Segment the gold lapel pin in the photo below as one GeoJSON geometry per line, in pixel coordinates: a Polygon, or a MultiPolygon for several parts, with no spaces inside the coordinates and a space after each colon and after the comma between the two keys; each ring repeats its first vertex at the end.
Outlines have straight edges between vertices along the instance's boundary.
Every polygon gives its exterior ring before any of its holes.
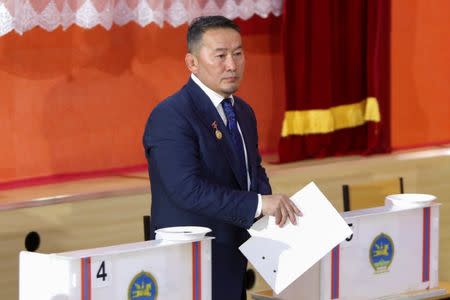
{"type": "Polygon", "coordinates": [[[217,122],[215,120],[211,125],[214,130],[216,138],[219,140],[221,140],[223,135],[222,134],[222,133],[218,128],[217,122]]]}

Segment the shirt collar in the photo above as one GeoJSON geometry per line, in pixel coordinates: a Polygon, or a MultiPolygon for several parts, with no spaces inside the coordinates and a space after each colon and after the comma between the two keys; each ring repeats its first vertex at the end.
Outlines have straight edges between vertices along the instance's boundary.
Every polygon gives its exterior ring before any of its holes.
{"type": "MultiPolygon", "coordinates": [[[[210,99],[215,107],[217,108],[221,103],[224,98],[219,94],[211,89],[201,82],[199,78],[195,75],[191,73],[191,78],[205,93],[210,99]]],[[[232,105],[234,105],[234,100],[233,95],[230,95],[232,105]]]]}

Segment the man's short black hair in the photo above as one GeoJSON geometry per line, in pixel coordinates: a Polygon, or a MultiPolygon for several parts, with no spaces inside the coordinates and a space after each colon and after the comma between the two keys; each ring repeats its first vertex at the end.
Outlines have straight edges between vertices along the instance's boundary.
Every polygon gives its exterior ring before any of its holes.
{"type": "Polygon", "coordinates": [[[240,27],[232,21],[225,17],[221,16],[202,16],[193,20],[188,29],[187,36],[187,40],[188,52],[192,53],[206,31],[210,29],[225,28],[229,28],[234,30],[240,33],[240,27]]]}

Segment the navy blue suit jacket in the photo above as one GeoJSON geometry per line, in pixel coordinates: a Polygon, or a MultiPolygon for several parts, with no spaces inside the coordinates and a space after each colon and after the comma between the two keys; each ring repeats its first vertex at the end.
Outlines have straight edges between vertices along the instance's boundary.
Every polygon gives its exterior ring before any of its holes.
{"type": "Polygon", "coordinates": [[[251,188],[247,191],[246,179],[239,170],[238,159],[234,154],[232,146],[232,139],[216,109],[209,98],[192,79],[177,92],[155,107],[148,120],[144,133],[143,142],[148,163],[152,197],[151,214],[151,237],[154,238],[154,230],[164,227],[192,225],[212,228],[212,234],[215,238],[212,244],[212,278],[213,300],[239,300],[244,290],[243,281],[247,261],[237,248],[250,237],[246,229],[253,225],[257,204],[257,194],[271,194],[271,188],[264,169],[261,165],[261,158],[259,153],[256,121],[254,113],[249,105],[234,95],[234,105],[237,119],[244,137],[248,160],[251,188]],[[223,135],[222,139],[217,139],[213,125],[214,121],[223,135]]]}

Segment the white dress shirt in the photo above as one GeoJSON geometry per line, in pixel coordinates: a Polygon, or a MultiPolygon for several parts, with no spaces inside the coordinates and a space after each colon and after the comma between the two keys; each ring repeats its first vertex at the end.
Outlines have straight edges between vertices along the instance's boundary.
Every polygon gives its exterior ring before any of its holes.
{"type": "MultiPolygon", "coordinates": [[[[211,89],[204,84],[194,74],[190,74],[192,79],[205,93],[210,99],[212,103],[217,110],[219,114],[225,125],[227,125],[227,119],[221,103],[225,99],[221,95],[211,89]]],[[[246,147],[243,147],[244,151],[245,161],[247,180],[247,190],[250,190],[251,183],[248,168],[248,161],[246,147]]],[[[257,217],[261,214],[262,206],[262,196],[258,193],[258,204],[257,209],[255,215],[257,217]]],[[[245,142],[238,121],[237,126],[244,146],[245,142]]],[[[232,105],[234,106],[234,99],[232,95],[230,95],[232,105]]]]}

